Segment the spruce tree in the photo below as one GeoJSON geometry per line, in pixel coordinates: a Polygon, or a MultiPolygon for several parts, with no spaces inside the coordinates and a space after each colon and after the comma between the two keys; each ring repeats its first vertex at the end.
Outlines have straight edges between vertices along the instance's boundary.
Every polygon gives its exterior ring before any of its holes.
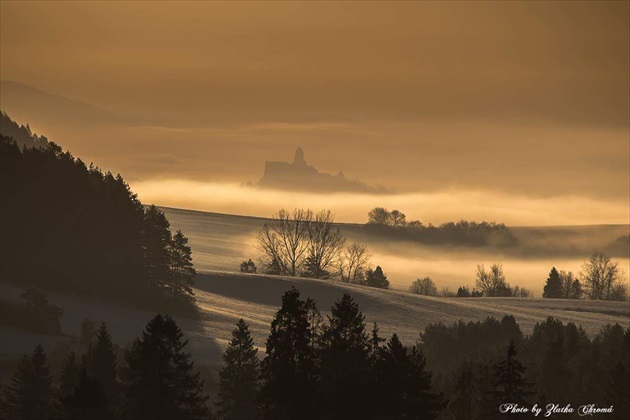
{"type": "Polygon", "coordinates": [[[563,294],[563,286],[561,277],[559,273],[554,266],[550,272],[546,283],[543,290],[543,298],[561,298],[563,294]]]}
{"type": "Polygon", "coordinates": [[[510,340],[507,349],[507,357],[503,360],[494,366],[495,374],[495,391],[494,393],[497,411],[500,404],[513,403],[521,405],[528,405],[527,399],[532,393],[530,390],[530,385],[524,378],[525,372],[525,368],[521,362],[516,358],[517,352],[513,340],[510,340]]]}
{"type": "Polygon", "coordinates": [[[405,418],[415,418],[428,420],[437,418],[445,405],[441,394],[432,393],[432,373],[426,369],[426,360],[422,351],[416,346],[412,346],[409,355],[409,382],[411,390],[407,396],[405,401],[406,413],[405,418]]]}
{"type": "Polygon", "coordinates": [[[395,333],[381,350],[380,356],[375,365],[376,377],[376,386],[379,391],[378,400],[374,408],[377,418],[408,419],[434,419],[442,407],[440,397],[431,392],[431,375],[426,369],[426,362],[421,351],[414,346],[409,350],[403,346],[395,333]]]}
{"type": "Polygon", "coordinates": [[[261,395],[263,414],[264,418],[276,420],[303,419],[318,418],[314,395],[316,366],[312,341],[313,330],[309,322],[309,308],[306,301],[300,299],[300,293],[295,287],[283,294],[282,305],[271,325],[271,331],[266,344],[266,356],[261,365],[262,379],[261,395]]]}
{"type": "Polygon", "coordinates": [[[194,373],[194,367],[190,354],[184,351],[188,341],[183,339],[183,333],[171,317],[157,314],[147,325],[140,338],[136,339],[125,355],[126,365],[123,375],[125,401],[123,409],[123,418],[131,420],[142,420],[146,419],[163,420],[175,419],[190,420],[202,419],[207,414],[206,397],[202,395],[203,382],[198,372],[194,373]]]}
{"type": "Polygon", "coordinates": [[[348,293],[344,293],[341,299],[333,304],[331,311],[332,315],[328,317],[329,323],[324,330],[322,338],[321,361],[321,392],[323,399],[322,404],[325,418],[363,418],[369,414],[369,405],[364,404],[364,398],[370,387],[371,377],[370,354],[370,341],[365,330],[366,324],[357,304],[348,293]]]}
{"type": "Polygon", "coordinates": [[[52,410],[52,393],[50,373],[45,353],[41,345],[37,345],[31,357],[24,355],[18,364],[17,369],[6,391],[6,416],[11,419],[32,420],[44,420],[48,419],[52,410]]]}
{"type": "Polygon", "coordinates": [[[257,417],[257,397],[259,386],[259,362],[257,356],[257,350],[254,346],[248,326],[241,318],[232,332],[232,339],[223,356],[224,366],[219,374],[219,386],[217,406],[218,419],[225,420],[253,419],[257,417]]]}
{"type": "Polygon", "coordinates": [[[99,380],[112,410],[116,409],[118,406],[120,387],[117,377],[118,372],[116,355],[114,351],[114,347],[105,323],[102,323],[96,332],[96,336],[89,346],[86,354],[84,355],[83,364],[90,376],[99,380]]]}

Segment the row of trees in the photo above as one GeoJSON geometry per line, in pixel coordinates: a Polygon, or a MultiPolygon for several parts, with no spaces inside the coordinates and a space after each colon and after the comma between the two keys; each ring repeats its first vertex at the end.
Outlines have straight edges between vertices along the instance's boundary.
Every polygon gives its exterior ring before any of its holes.
{"type": "Polygon", "coordinates": [[[282,305],[271,325],[271,332],[267,340],[265,357],[259,362],[247,325],[243,320],[239,321],[224,357],[224,366],[220,374],[217,413],[219,419],[260,419],[393,418],[435,418],[442,406],[441,398],[432,391],[431,375],[427,370],[423,355],[417,347],[405,348],[395,334],[386,343],[379,337],[377,326],[369,335],[364,318],[356,302],[347,294],[333,305],[328,320],[324,322],[314,301],[301,299],[298,289],[292,289],[283,296],[282,305]]]}
{"type": "MultiPolygon", "coordinates": [[[[468,287],[464,286],[458,288],[457,293],[453,293],[447,288],[442,288],[442,294],[446,297],[480,297],[484,296],[491,297],[533,297],[532,293],[528,289],[517,286],[512,287],[506,280],[503,270],[502,265],[494,263],[487,271],[483,264],[478,265],[477,269],[475,282],[476,288],[471,291],[468,287]]],[[[438,296],[438,290],[433,280],[428,276],[421,279],[417,279],[410,284],[409,292],[429,296],[438,296]]]]}
{"type": "Polygon", "coordinates": [[[57,378],[52,377],[44,349],[38,344],[31,356],[24,356],[20,361],[11,382],[0,394],[1,418],[6,419],[112,420],[118,418],[131,419],[206,419],[208,414],[206,403],[208,397],[202,393],[203,382],[195,370],[189,353],[185,352],[186,340],[173,319],[167,316],[157,315],[148,323],[144,332],[124,353],[124,363],[119,364],[114,345],[105,324],[100,325],[84,354],[80,356],[73,352],[69,353],[57,378]]]}
{"type": "Polygon", "coordinates": [[[131,191],[121,176],[103,172],[92,165],[87,166],[52,142],[46,142],[41,148],[33,141],[32,145],[21,150],[11,138],[0,136],[0,199],[2,203],[0,214],[0,255],[2,262],[0,273],[3,280],[39,286],[49,289],[59,289],[120,299],[136,304],[159,304],[160,309],[194,311],[192,288],[194,271],[187,239],[180,230],[173,234],[164,213],[154,206],[145,207],[131,191]]]}
{"type": "Polygon", "coordinates": [[[214,414],[208,409],[202,381],[195,370],[182,332],[171,317],[158,315],[149,322],[141,336],[128,346],[120,365],[106,325],[101,325],[82,357],[70,352],[56,381],[52,379],[44,350],[39,346],[21,360],[9,386],[1,391],[1,418],[12,419],[183,419],[332,419],[336,418],[481,420],[503,418],[498,406],[507,402],[528,406],[554,404],[579,406],[591,402],[614,409],[610,419],[624,419],[630,407],[630,385],[627,380],[630,369],[630,330],[617,325],[607,325],[591,340],[580,326],[550,318],[535,325],[531,335],[524,335],[512,316],[444,325],[440,322],[428,325],[415,345],[406,348],[395,333],[387,341],[381,338],[376,323],[370,333],[357,303],[346,293],[331,308],[331,314],[324,321],[313,299],[302,299],[298,290],[294,288],[284,294],[281,307],[273,319],[264,357],[259,358],[246,321],[239,320],[224,355],[214,414]]]}
{"type": "Polygon", "coordinates": [[[405,214],[398,210],[389,211],[382,207],[377,207],[368,212],[368,221],[365,227],[372,233],[407,239],[429,244],[446,244],[476,246],[496,246],[503,247],[516,245],[517,241],[510,230],[505,225],[492,222],[485,222],[464,221],[444,223],[438,226],[426,225],[417,220],[408,221],[405,214]]]}
{"type": "Polygon", "coordinates": [[[601,253],[595,253],[583,265],[579,278],[575,277],[572,272],[558,271],[554,266],[550,272],[544,287],[543,298],[561,298],[580,299],[584,297],[594,300],[628,300],[628,284],[617,262],[612,261],[610,257],[601,253]]]}
{"type": "MultiPolygon", "coordinates": [[[[499,320],[492,318],[474,322],[458,322],[448,326],[441,323],[431,324],[422,332],[419,345],[433,374],[435,389],[443,393],[448,403],[440,418],[450,420],[478,420],[506,418],[498,412],[498,404],[509,402],[531,407],[535,404],[544,409],[549,404],[557,404],[563,407],[569,404],[575,409],[590,402],[605,408],[613,406],[614,412],[605,416],[612,419],[625,419],[630,409],[630,386],[628,380],[630,357],[630,331],[617,324],[603,326],[598,334],[591,340],[582,328],[572,323],[565,324],[551,317],[535,325],[531,335],[524,335],[512,315],[499,320]],[[505,347],[513,343],[505,358],[505,347]]],[[[532,417],[531,412],[522,417],[532,417]]]]}
{"type": "MultiPolygon", "coordinates": [[[[335,225],[333,213],[327,210],[315,213],[310,210],[296,209],[292,212],[282,209],[273,215],[271,219],[264,224],[258,236],[257,246],[262,254],[261,258],[265,273],[278,275],[299,276],[323,279],[336,278],[343,282],[385,288],[389,287],[389,281],[380,266],[372,269],[369,256],[364,245],[355,242],[346,246],[346,240],[339,227],[335,225]]],[[[257,268],[250,259],[241,264],[241,272],[256,272],[257,268]]]]}

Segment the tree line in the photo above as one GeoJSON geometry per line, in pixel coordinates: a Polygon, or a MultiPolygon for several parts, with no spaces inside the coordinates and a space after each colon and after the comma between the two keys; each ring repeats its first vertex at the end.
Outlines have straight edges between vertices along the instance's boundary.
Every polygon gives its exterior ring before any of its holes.
{"type": "MultiPolygon", "coordinates": [[[[310,210],[296,209],[291,212],[281,209],[265,222],[257,237],[257,247],[262,254],[261,259],[266,274],[290,276],[298,276],[322,279],[334,278],[343,282],[366,285],[372,287],[389,288],[389,280],[379,265],[373,269],[365,246],[358,243],[347,244],[346,239],[338,226],[334,222],[334,215],[329,209],[315,213],[310,210]]],[[[242,262],[240,272],[252,273],[257,271],[256,264],[250,260],[242,262]]]]}
{"type": "Polygon", "coordinates": [[[551,317],[535,325],[530,335],[524,335],[512,315],[499,320],[490,317],[482,321],[458,322],[448,326],[440,322],[427,326],[420,336],[420,347],[433,374],[434,386],[448,402],[440,418],[448,420],[480,420],[513,417],[531,418],[532,414],[499,414],[498,405],[509,402],[530,407],[536,404],[545,408],[554,403],[563,408],[570,403],[574,410],[583,405],[592,403],[600,407],[614,407],[614,412],[605,416],[612,419],[625,419],[630,409],[630,386],[628,379],[630,356],[630,329],[610,324],[604,326],[591,341],[582,327],[570,322],[566,324],[551,317]]]}
{"type": "MultiPolygon", "coordinates": [[[[612,261],[610,257],[601,253],[595,253],[584,263],[581,272],[577,277],[571,272],[559,271],[553,266],[550,272],[543,290],[543,298],[583,299],[624,301],[628,299],[628,284],[618,262],[612,261]]],[[[524,287],[512,286],[508,283],[501,264],[495,263],[487,270],[483,264],[477,266],[475,286],[472,290],[466,286],[459,287],[456,293],[452,292],[446,287],[442,289],[442,296],[450,297],[533,297],[533,293],[524,287]]],[[[428,276],[421,279],[419,278],[410,284],[409,289],[411,293],[429,296],[439,296],[438,289],[434,281],[428,276]]]]}
{"type": "Polygon", "coordinates": [[[91,339],[84,354],[69,353],[59,375],[53,379],[43,348],[38,345],[32,354],[23,356],[9,385],[2,389],[0,400],[2,417],[9,419],[180,419],[184,420],[289,419],[418,419],[473,420],[504,418],[498,407],[508,402],[526,406],[556,404],[576,407],[588,403],[615,408],[610,419],[624,419],[630,407],[630,387],[627,380],[630,360],[630,331],[617,324],[604,326],[591,341],[581,326],[549,318],[535,325],[530,335],[524,335],[512,316],[444,325],[440,322],[427,325],[414,345],[405,347],[396,334],[386,340],[380,336],[377,323],[369,330],[357,303],[346,292],[331,308],[330,314],[324,320],[312,298],[302,299],[299,291],[293,287],[283,295],[281,306],[272,321],[263,356],[259,357],[246,321],[239,319],[224,354],[216,401],[211,407],[203,390],[203,383],[186,348],[187,342],[174,320],[170,316],[156,315],[137,339],[125,349],[123,359],[119,361],[106,326],[102,324],[91,339]]]}
{"type": "Polygon", "coordinates": [[[406,215],[398,210],[389,211],[382,207],[375,207],[368,214],[368,221],[365,226],[366,230],[371,233],[409,240],[427,244],[444,244],[478,246],[509,247],[517,245],[517,241],[508,227],[501,223],[489,222],[479,222],[462,220],[458,222],[448,222],[435,226],[431,224],[425,225],[417,220],[407,221],[406,215]]]}
{"type": "Polygon", "coordinates": [[[578,299],[585,298],[593,300],[609,300],[622,301],[628,299],[628,286],[627,281],[617,262],[612,261],[610,257],[602,253],[595,253],[584,263],[579,277],[574,276],[572,272],[560,271],[552,267],[543,290],[543,298],[559,298],[578,299]]]}
{"type": "Polygon", "coordinates": [[[82,161],[52,142],[46,142],[45,147],[25,147],[21,150],[14,140],[0,135],[0,198],[2,205],[0,216],[1,243],[0,255],[3,262],[0,268],[2,280],[42,287],[102,296],[135,304],[143,304],[171,311],[194,312],[194,299],[191,287],[195,274],[187,239],[181,231],[172,233],[168,221],[161,210],[154,206],[144,207],[120,175],[114,176],[82,161]]]}

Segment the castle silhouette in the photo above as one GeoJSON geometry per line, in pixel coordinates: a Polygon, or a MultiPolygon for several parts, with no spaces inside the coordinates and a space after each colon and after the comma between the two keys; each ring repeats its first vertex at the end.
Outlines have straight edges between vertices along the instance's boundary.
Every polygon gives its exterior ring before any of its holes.
{"type": "Polygon", "coordinates": [[[326,192],[344,191],[349,192],[385,192],[382,190],[377,190],[361,182],[354,180],[348,180],[342,171],[335,175],[320,172],[314,167],[307,164],[302,148],[298,146],[293,162],[273,161],[266,161],[264,175],[258,182],[258,186],[281,189],[326,192]]]}

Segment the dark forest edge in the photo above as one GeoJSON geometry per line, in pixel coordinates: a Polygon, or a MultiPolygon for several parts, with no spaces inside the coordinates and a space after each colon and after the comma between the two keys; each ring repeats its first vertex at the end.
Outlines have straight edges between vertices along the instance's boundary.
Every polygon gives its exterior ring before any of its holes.
{"type": "Polygon", "coordinates": [[[357,303],[346,292],[331,308],[331,316],[322,317],[314,300],[301,298],[299,290],[292,288],[282,296],[282,304],[271,324],[264,357],[259,358],[246,322],[239,319],[223,358],[224,363],[218,378],[218,392],[212,406],[203,391],[204,385],[186,348],[187,343],[181,330],[170,316],[156,315],[137,339],[127,346],[121,359],[104,323],[89,337],[83,355],[69,352],[59,374],[52,375],[43,347],[37,346],[31,355],[22,358],[9,386],[3,389],[0,400],[3,418],[74,419],[271,419],[323,419],[346,418],[379,419],[486,419],[507,418],[498,410],[501,404],[512,403],[524,407],[577,408],[590,405],[612,411],[606,418],[621,419],[627,414],[630,402],[628,376],[630,356],[630,330],[617,325],[604,325],[592,341],[581,327],[551,318],[536,324],[531,335],[524,335],[513,316],[445,325],[439,322],[427,326],[413,346],[404,346],[395,333],[389,339],[381,338],[376,323],[370,331],[357,303]]]}
{"type": "Polygon", "coordinates": [[[0,219],[1,240],[0,247],[2,264],[0,268],[2,281],[45,289],[97,296],[149,309],[193,316],[197,313],[192,287],[195,275],[188,240],[181,231],[171,232],[170,225],[163,212],[154,206],[144,206],[120,175],[115,176],[81,160],[44,137],[32,134],[28,126],[19,126],[2,112],[2,128],[20,140],[0,134],[0,199],[2,203],[0,219]]]}

